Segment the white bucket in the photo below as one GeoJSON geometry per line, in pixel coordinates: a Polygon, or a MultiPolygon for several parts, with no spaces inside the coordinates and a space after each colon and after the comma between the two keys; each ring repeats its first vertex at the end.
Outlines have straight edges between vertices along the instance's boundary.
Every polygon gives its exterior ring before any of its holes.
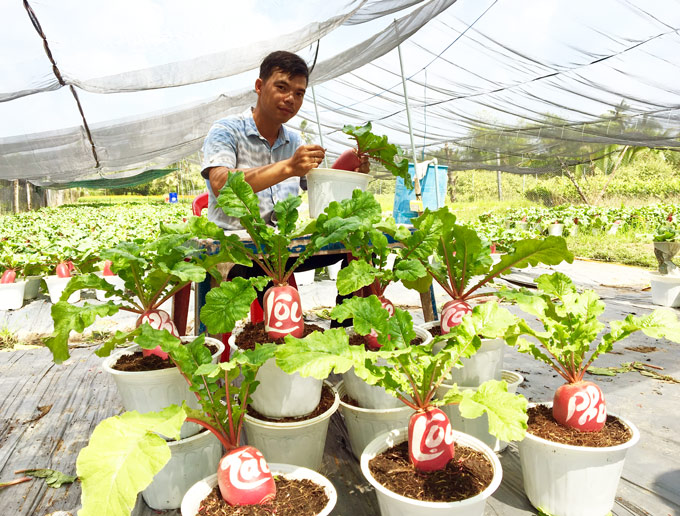
{"type": "Polygon", "coordinates": [[[299,373],[289,374],[280,369],[275,363],[275,359],[271,358],[262,365],[256,375],[256,380],[260,382],[257,388],[251,395],[252,400],[250,404],[257,412],[269,418],[301,417],[311,413],[317,406],[320,400],[323,381],[312,377],[302,377],[299,373]]]}
{"type": "MultiPolygon", "coordinates": [[[[44,278],[46,283],[51,302],[52,304],[56,304],[59,300],[64,290],[72,277],[62,278],[55,275],[51,275],[44,278]]],[[[68,298],[67,302],[72,304],[80,301],[81,292],[79,290],[72,293],[68,298]]]]}
{"type": "Polygon", "coordinates": [[[315,269],[311,269],[311,270],[299,272],[294,272],[295,281],[298,287],[300,286],[307,285],[314,283],[315,275],[315,269]]]}
{"type": "MultiPolygon", "coordinates": [[[[358,403],[360,407],[370,409],[388,409],[402,407],[403,403],[393,396],[385,391],[383,387],[376,385],[370,385],[356,375],[352,366],[347,372],[343,373],[343,377],[346,393],[358,403]]],[[[432,339],[432,335],[422,327],[414,326],[414,330],[417,336],[423,340],[422,346],[428,344],[432,339]]],[[[381,358],[376,365],[385,366],[388,364],[381,358]]],[[[349,336],[354,334],[353,328],[346,328],[349,336]]]]}
{"type": "Polygon", "coordinates": [[[338,272],[340,271],[342,263],[342,259],[336,263],[328,266],[327,267],[329,279],[334,281],[337,280],[338,272]]]}
{"type": "MultiPolygon", "coordinates": [[[[503,339],[482,339],[482,344],[478,351],[470,358],[462,358],[461,361],[464,367],[460,368],[453,367],[451,371],[451,378],[450,383],[455,383],[460,386],[477,387],[487,380],[495,379],[500,381],[502,379],[503,359],[506,345],[503,339]]],[[[440,325],[440,321],[432,321],[419,326],[429,331],[429,328],[440,325]]],[[[444,344],[443,342],[434,346],[433,350],[435,353],[443,348],[444,344]]]]}
{"type": "Polygon", "coordinates": [[[142,491],[142,497],[148,506],[156,510],[175,509],[180,508],[185,495],[192,485],[211,474],[217,471],[218,465],[223,453],[223,449],[219,440],[210,432],[206,430],[197,435],[176,441],[168,442],[171,452],[171,459],[155,477],[150,485],[142,491]]]}
{"type": "Polygon", "coordinates": [[[274,462],[292,464],[305,467],[314,470],[319,470],[322,464],[327,432],[331,416],[336,412],[339,406],[339,399],[337,391],[333,390],[336,398],[332,407],[322,414],[311,419],[293,422],[275,422],[260,420],[249,415],[245,416],[244,425],[248,444],[260,450],[266,458],[274,462]]]}
{"type": "MultiPolygon", "coordinates": [[[[176,367],[153,371],[143,371],[139,372],[119,371],[112,367],[121,355],[133,353],[139,349],[138,345],[133,345],[105,359],[102,366],[105,371],[113,376],[115,382],[125,410],[130,411],[135,410],[141,413],[160,411],[164,408],[174,404],[180,406],[184,400],[192,408],[198,409],[199,407],[195,393],[191,392],[187,381],[176,367]]],[[[195,423],[185,422],[182,427],[181,432],[182,438],[191,436],[199,432],[201,427],[195,423]]],[[[213,356],[213,363],[217,363],[225,347],[219,340],[207,337],[205,342],[217,346],[217,351],[213,356]]],[[[193,341],[195,337],[180,337],[184,343],[193,341]]]]}
{"type": "Polygon", "coordinates": [[[408,435],[407,428],[401,428],[380,435],[368,444],[361,456],[361,469],[364,476],[375,489],[381,512],[381,516],[428,516],[435,515],[458,516],[483,516],[487,499],[496,491],[502,481],[502,468],[499,460],[491,449],[476,438],[454,430],[454,440],[456,444],[465,446],[481,452],[491,462],[494,472],[494,476],[490,485],[482,492],[471,498],[455,502],[423,502],[394,493],[375,480],[369,469],[369,461],[377,455],[389,448],[406,440],[408,435]]]}
{"type": "Polygon", "coordinates": [[[650,283],[651,287],[652,303],[657,305],[669,307],[680,307],[680,277],[676,276],[663,275],[657,272],[650,272],[650,283]]]}
{"type": "Polygon", "coordinates": [[[24,292],[24,300],[28,300],[35,299],[38,295],[40,289],[40,285],[42,277],[38,275],[32,276],[26,276],[26,286],[24,292]]]}
{"type": "Polygon", "coordinates": [[[346,394],[345,381],[341,381],[336,386],[340,400],[340,405],[339,409],[343,417],[348,433],[353,454],[359,460],[365,447],[378,435],[387,431],[408,426],[410,417],[414,413],[413,409],[400,402],[398,407],[386,409],[369,409],[357,407],[343,402],[342,397],[346,394]]]}
{"type": "Polygon", "coordinates": [[[564,228],[564,224],[554,223],[555,224],[550,224],[548,228],[548,232],[550,236],[562,236],[564,228]]]}
{"type": "Polygon", "coordinates": [[[356,188],[365,191],[372,176],[366,174],[357,172],[322,168],[318,168],[310,171],[306,176],[308,184],[308,197],[310,216],[314,218],[318,217],[331,202],[335,201],[339,202],[352,197],[352,193],[356,188]]]}
{"type": "Polygon", "coordinates": [[[16,282],[0,284],[0,310],[13,310],[22,308],[24,300],[24,294],[27,281],[14,281],[16,282]]]}
{"type": "MultiPolygon", "coordinates": [[[[496,452],[503,451],[507,446],[507,442],[501,441],[493,435],[489,433],[489,423],[487,414],[483,414],[479,417],[474,419],[463,418],[460,413],[458,405],[448,404],[439,407],[445,412],[449,419],[453,428],[477,438],[491,448],[496,452]]],[[[502,377],[507,383],[507,392],[515,394],[519,385],[525,380],[522,375],[516,372],[503,370],[502,377]]],[[[437,398],[441,399],[454,386],[450,384],[442,384],[437,390],[437,398]]],[[[477,389],[473,387],[459,387],[460,391],[477,389]]]]}
{"type": "MultiPolygon", "coordinates": [[[[525,438],[518,443],[518,447],[525,491],[532,505],[546,513],[556,516],[598,516],[610,513],[614,504],[617,489],[627,451],[637,443],[640,437],[639,431],[633,424],[621,417],[617,416],[634,434],[627,443],[610,447],[582,447],[552,442],[535,436],[527,432],[525,438]]],[[[552,406],[552,402],[541,405],[552,406]]]]}
{"type": "MultiPolygon", "coordinates": [[[[326,506],[315,516],[328,516],[336,505],[337,501],[337,492],[333,485],[327,478],[316,472],[307,468],[286,464],[272,463],[268,463],[268,467],[274,476],[281,475],[288,479],[297,480],[308,479],[324,488],[325,493],[329,500],[326,506]]],[[[208,496],[217,485],[217,474],[215,473],[193,485],[186,494],[182,501],[181,510],[181,516],[196,516],[203,500],[208,496]]]]}

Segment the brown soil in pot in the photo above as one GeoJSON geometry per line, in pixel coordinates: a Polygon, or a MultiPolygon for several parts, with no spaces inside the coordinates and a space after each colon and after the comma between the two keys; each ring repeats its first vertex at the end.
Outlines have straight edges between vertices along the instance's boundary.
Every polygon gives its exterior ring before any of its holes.
{"type": "Polygon", "coordinates": [[[198,512],[199,516],[269,516],[273,515],[280,516],[314,516],[320,513],[326,506],[329,500],[323,487],[307,479],[296,480],[292,479],[287,479],[282,476],[275,476],[276,492],[276,499],[270,504],[251,506],[230,506],[223,500],[217,487],[204,499],[198,512]]]}
{"type": "MultiPolygon", "coordinates": [[[[144,358],[141,349],[130,354],[124,354],[112,365],[112,369],[119,371],[132,372],[153,371],[167,369],[175,367],[173,363],[170,359],[162,359],[156,355],[151,355],[144,358]]],[[[216,353],[217,347],[211,344],[205,344],[212,356],[216,353]]]]}
{"type": "Polygon", "coordinates": [[[553,442],[575,446],[588,447],[609,447],[618,445],[628,442],[634,434],[624,423],[614,416],[608,415],[603,429],[598,432],[585,432],[563,426],[556,422],[553,417],[551,408],[543,405],[538,405],[528,409],[528,427],[527,431],[533,435],[553,442]]]}
{"type": "Polygon", "coordinates": [[[408,442],[403,442],[386,450],[369,461],[369,469],[376,480],[389,490],[412,499],[429,502],[453,502],[467,499],[477,495],[491,484],[493,477],[493,466],[483,453],[461,445],[455,445],[455,456],[443,470],[424,473],[417,471],[409,461],[408,442]]]}
{"type": "Polygon", "coordinates": [[[326,412],[332,407],[335,401],[335,393],[331,388],[324,384],[322,387],[320,402],[316,409],[306,416],[296,417],[288,417],[277,419],[269,418],[259,413],[249,405],[247,408],[247,414],[259,420],[278,423],[292,423],[312,419],[326,412]]]}
{"type": "MultiPolygon", "coordinates": [[[[250,322],[245,324],[243,329],[235,338],[235,344],[240,349],[254,349],[256,343],[267,343],[272,342],[276,344],[284,344],[284,338],[277,339],[273,340],[269,338],[264,328],[264,322],[254,324],[250,322]]],[[[305,337],[315,331],[323,332],[325,329],[317,325],[311,324],[305,324],[304,328],[303,337],[305,337]]]]}

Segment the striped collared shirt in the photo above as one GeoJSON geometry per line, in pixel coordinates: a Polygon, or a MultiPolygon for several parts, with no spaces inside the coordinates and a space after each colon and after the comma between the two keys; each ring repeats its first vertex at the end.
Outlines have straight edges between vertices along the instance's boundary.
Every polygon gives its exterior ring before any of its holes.
{"type": "MultiPolygon", "coordinates": [[[[221,166],[231,169],[249,169],[274,163],[290,158],[302,143],[301,136],[282,125],[277,139],[272,146],[259,132],[253,119],[252,109],[241,114],[224,118],[214,123],[205,140],[202,151],[203,155],[202,171],[208,168],[221,166]]],[[[260,214],[268,224],[272,224],[273,208],[275,204],[291,195],[299,195],[300,187],[300,177],[291,177],[258,193],[260,214]]],[[[208,181],[206,180],[209,196],[208,219],[227,230],[238,230],[243,229],[238,220],[228,216],[217,206],[215,197],[208,181]]]]}

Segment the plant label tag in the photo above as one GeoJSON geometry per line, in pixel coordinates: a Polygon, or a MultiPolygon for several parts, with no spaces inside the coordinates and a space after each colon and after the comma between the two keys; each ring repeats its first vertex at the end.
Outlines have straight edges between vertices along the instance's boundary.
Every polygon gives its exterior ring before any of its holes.
{"type": "MultiPolygon", "coordinates": [[[[167,312],[160,310],[150,310],[143,315],[140,320],[139,325],[147,323],[154,329],[159,330],[166,330],[174,336],[179,337],[178,331],[170,316],[167,312]]],[[[143,356],[157,355],[164,360],[168,358],[168,354],[162,351],[161,347],[158,346],[152,350],[143,349],[142,352],[143,356]]]]}
{"type": "Polygon", "coordinates": [[[223,499],[230,505],[252,505],[268,503],[276,497],[276,487],[273,477],[261,452],[252,446],[243,446],[233,450],[222,458],[218,467],[218,485],[223,499]]]}
{"type": "Polygon", "coordinates": [[[440,320],[441,329],[442,335],[450,332],[452,328],[460,324],[464,316],[472,312],[470,305],[464,301],[460,300],[450,300],[442,308],[440,320]]]}
{"type": "Polygon", "coordinates": [[[289,285],[284,286],[272,287],[268,289],[264,296],[263,302],[265,328],[270,338],[275,339],[284,337],[289,334],[297,338],[301,338],[304,330],[304,322],[302,317],[300,296],[297,289],[289,285]]]}
{"type": "Polygon", "coordinates": [[[454,456],[455,449],[453,433],[449,419],[443,411],[437,408],[430,408],[423,412],[417,412],[410,418],[408,430],[409,452],[410,460],[419,471],[431,471],[443,469],[454,456]]]}

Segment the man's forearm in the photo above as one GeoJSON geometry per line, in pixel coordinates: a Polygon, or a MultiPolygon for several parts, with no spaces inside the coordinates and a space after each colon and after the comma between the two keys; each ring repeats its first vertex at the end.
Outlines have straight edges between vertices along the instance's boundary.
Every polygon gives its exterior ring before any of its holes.
{"type": "MultiPolygon", "coordinates": [[[[251,187],[254,192],[258,192],[274,185],[292,176],[288,163],[288,159],[260,167],[248,169],[243,169],[245,180],[251,187]]],[[[229,174],[238,169],[229,169],[225,167],[214,167],[209,170],[209,180],[214,194],[217,196],[222,188],[227,182],[229,174]]]]}

